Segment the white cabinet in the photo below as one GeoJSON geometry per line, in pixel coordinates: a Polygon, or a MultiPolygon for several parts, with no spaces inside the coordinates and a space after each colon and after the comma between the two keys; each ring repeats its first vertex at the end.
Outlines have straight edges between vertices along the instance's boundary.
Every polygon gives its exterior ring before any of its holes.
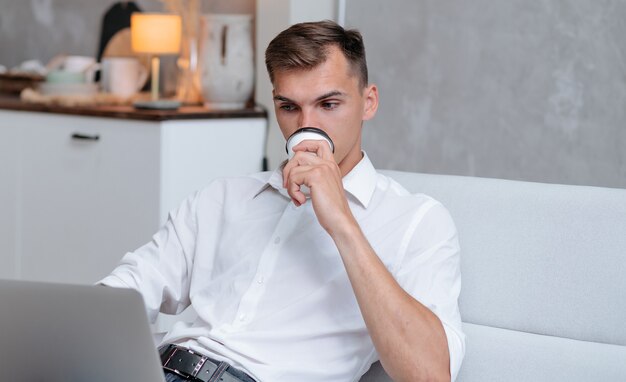
{"type": "Polygon", "coordinates": [[[110,120],[96,118],[72,117],[31,113],[20,118],[21,139],[20,144],[21,168],[21,235],[20,278],[31,280],[92,283],[113,267],[123,253],[133,249],[142,241],[148,241],[159,221],[159,168],[160,130],[149,123],[125,123],[112,125],[110,120]]]}
{"type": "Polygon", "coordinates": [[[240,175],[261,170],[265,136],[265,118],[259,118],[147,121],[0,110],[0,177],[2,184],[0,191],[0,254],[0,277],[12,277],[30,280],[82,283],[92,283],[109,273],[124,254],[147,242],[165,220],[169,211],[177,207],[183,199],[218,176],[240,175]]]}
{"type": "Polygon", "coordinates": [[[18,130],[4,125],[0,118],[0,278],[9,278],[15,275],[17,265],[15,256],[17,241],[17,206],[18,200],[17,185],[17,174],[18,168],[17,164],[18,152],[16,143],[18,139],[18,130]]]}

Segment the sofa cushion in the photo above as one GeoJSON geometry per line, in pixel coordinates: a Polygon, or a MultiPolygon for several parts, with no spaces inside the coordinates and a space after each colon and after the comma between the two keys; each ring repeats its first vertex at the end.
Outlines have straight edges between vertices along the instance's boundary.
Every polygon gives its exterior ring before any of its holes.
{"type": "MultiPolygon", "coordinates": [[[[626,381],[626,347],[552,337],[464,323],[464,330],[467,336],[467,351],[465,362],[457,379],[458,382],[479,381],[484,382],[517,381],[522,382],[533,381],[537,382],[574,381],[626,381]]],[[[377,361],[362,378],[360,382],[392,382],[377,361]]]]}
{"type": "Polygon", "coordinates": [[[458,382],[479,381],[484,382],[497,381],[520,382],[533,381],[537,382],[576,381],[626,381],[626,347],[574,340],[540,335],[470,324],[464,324],[464,330],[467,336],[467,351],[465,362],[457,379],[458,382]]]}
{"type": "Polygon", "coordinates": [[[570,186],[468,177],[421,174],[392,171],[383,171],[413,192],[425,193],[439,200],[449,209],[458,229],[461,248],[463,286],[460,299],[460,307],[464,322],[554,336],[619,345],[626,345],[626,241],[626,190],[579,186],[570,186]]]}

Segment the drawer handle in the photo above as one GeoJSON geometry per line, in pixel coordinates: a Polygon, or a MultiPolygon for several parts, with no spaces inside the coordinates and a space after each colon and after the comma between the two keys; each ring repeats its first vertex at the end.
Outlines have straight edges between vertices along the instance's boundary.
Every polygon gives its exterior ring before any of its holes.
{"type": "Polygon", "coordinates": [[[97,134],[93,135],[89,135],[78,133],[73,133],[71,137],[76,140],[81,140],[98,141],[100,138],[101,137],[97,134]]]}

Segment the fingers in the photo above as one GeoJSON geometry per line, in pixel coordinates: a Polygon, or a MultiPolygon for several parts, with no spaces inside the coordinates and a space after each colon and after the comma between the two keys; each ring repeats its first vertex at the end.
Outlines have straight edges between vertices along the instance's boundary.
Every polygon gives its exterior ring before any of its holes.
{"type": "Polygon", "coordinates": [[[287,183],[291,170],[297,167],[304,166],[312,166],[321,164],[325,162],[322,158],[318,157],[314,152],[308,151],[298,150],[295,154],[292,159],[289,160],[283,169],[283,187],[287,188],[287,183]]]}
{"type": "Polygon", "coordinates": [[[327,160],[335,163],[333,154],[327,141],[313,140],[306,140],[293,147],[294,155],[285,166],[283,170],[283,178],[284,180],[283,185],[286,189],[287,175],[292,168],[297,166],[319,164],[323,162],[319,160],[327,160]]]}
{"type": "Polygon", "coordinates": [[[320,158],[327,160],[335,160],[332,152],[330,146],[327,141],[323,140],[304,140],[297,145],[292,148],[295,153],[300,152],[310,152],[316,154],[320,158]]]}
{"type": "Polygon", "coordinates": [[[299,156],[295,156],[287,162],[283,168],[282,173],[283,171],[283,188],[287,188],[288,183],[289,179],[289,175],[292,169],[300,165],[299,161],[300,159],[301,154],[297,155],[299,156]]]}
{"type": "MultiPolygon", "coordinates": [[[[333,190],[342,189],[341,174],[337,166],[334,162],[322,161],[321,163],[312,165],[301,165],[293,166],[284,173],[285,182],[284,186],[292,199],[299,202],[295,205],[300,205],[305,203],[308,195],[304,193],[302,187],[307,186],[310,190],[311,198],[315,192],[314,189],[320,192],[320,190],[326,190],[325,193],[333,193],[333,190]]],[[[303,153],[301,155],[311,155],[303,153]]]]}
{"type": "Polygon", "coordinates": [[[301,188],[305,183],[305,173],[311,168],[308,166],[300,166],[290,171],[286,183],[285,187],[289,195],[297,206],[303,205],[306,201],[306,195],[302,192],[301,188]]]}
{"type": "Polygon", "coordinates": [[[299,206],[305,203],[307,196],[301,191],[301,186],[305,185],[310,188],[316,177],[314,174],[319,174],[319,170],[324,167],[337,167],[334,157],[329,145],[326,141],[310,140],[306,140],[293,147],[294,155],[283,168],[283,187],[285,188],[295,204],[299,206]]]}

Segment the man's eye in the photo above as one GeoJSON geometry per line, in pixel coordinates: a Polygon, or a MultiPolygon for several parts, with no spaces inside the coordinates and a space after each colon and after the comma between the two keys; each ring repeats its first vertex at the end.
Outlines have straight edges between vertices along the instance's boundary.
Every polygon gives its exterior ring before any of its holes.
{"type": "Polygon", "coordinates": [[[280,110],[281,109],[285,111],[292,111],[296,109],[297,108],[293,105],[289,104],[284,104],[280,106],[280,110]]]}
{"type": "Polygon", "coordinates": [[[336,109],[339,105],[339,103],[335,102],[323,102],[321,107],[327,110],[331,110],[336,109]]]}

